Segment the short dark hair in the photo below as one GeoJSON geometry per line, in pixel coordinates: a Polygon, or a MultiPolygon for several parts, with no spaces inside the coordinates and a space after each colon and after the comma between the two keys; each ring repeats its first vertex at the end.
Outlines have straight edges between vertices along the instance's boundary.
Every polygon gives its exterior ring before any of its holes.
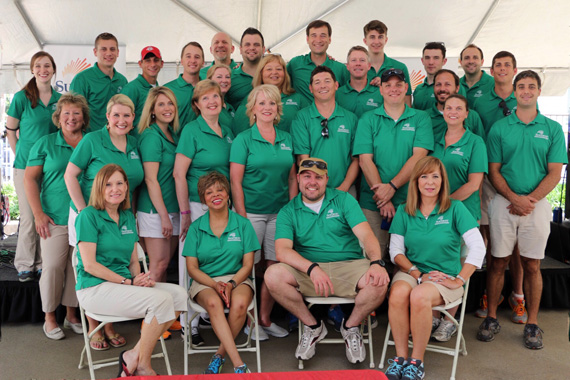
{"type": "Polygon", "coordinates": [[[440,50],[442,53],[442,58],[445,58],[446,56],[446,49],[445,45],[441,42],[430,42],[426,43],[422,51],[422,57],[426,49],[427,50],[440,50]]]}
{"type": "Polygon", "coordinates": [[[205,205],[205,193],[208,188],[216,184],[218,184],[225,190],[228,195],[230,195],[230,185],[228,179],[222,174],[216,171],[209,172],[211,173],[203,175],[199,178],[197,186],[199,198],[201,203],[205,205]]]}
{"type": "Polygon", "coordinates": [[[332,30],[331,26],[328,22],[321,20],[315,20],[313,21],[307,25],[306,30],[306,34],[308,38],[310,31],[310,29],[315,28],[320,28],[326,25],[328,32],[330,38],[332,35],[332,30]]]}
{"type": "Polygon", "coordinates": [[[451,99],[460,99],[465,104],[466,110],[467,111],[469,111],[468,101],[463,95],[456,93],[457,94],[452,94],[444,101],[443,105],[445,106],[446,102],[451,99]]]}
{"type": "Polygon", "coordinates": [[[243,38],[247,35],[259,35],[262,41],[262,46],[266,46],[264,44],[264,38],[261,32],[257,29],[252,27],[248,27],[243,33],[240,40],[240,45],[242,44],[243,40],[243,38]]]}
{"type": "Polygon", "coordinates": [[[474,48],[478,50],[480,52],[481,58],[481,59],[485,58],[483,56],[483,52],[481,48],[480,48],[476,45],[472,43],[464,47],[460,53],[460,60],[464,59],[463,58],[462,56],[465,50],[469,48],[474,48]]]}
{"type": "Polygon", "coordinates": [[[204,51],[202,47],[199,43],[195,41],[191,41],[185,45],[184,46],[181,51],[181,58],[182,58],[184,54],[184,50],[189,46],[193,46],[199,48],[202,54],[202,59],[204,59],[204,51]]]}
{"type": "Polygon", "coordinates": [[[454,79],[456,87],[460,85],[460,79],[457,74],[453,71],[448,69],[441,69],[435,74],[434,79],[434,83],[437,79],[437,78],[440,74],[447,73],[448,73],[452,75],[454,79]]]}
{"type": "Polygon", "coordinates": [[[497,53],[496,53],[492,60],[492,64],[491,66],[493,69],[496,60],[502,58],[509,57],[512,59],[513,67],[516,68],[517,66],[516,60],[515,56],[511,53],[507,51],[501,51],[497,53]]]}
{"type": "Polygon", "coordinates": [[[538,89],[541,89],[541,81],[540,77],[535,71],[531,70],[526,70],[517,74],[514,80],[513,85],[513,89],[516,89],[517,82],[523,79],[527,78],[531,78],[536,80],[537,81],[538,89]]]}
{"type": "Polygon", "coordinates": [[[388,30],[387,26],[382,22],[378,20],[372,20],[364,26],[363,30],[364,32],[364,37],[366,37],[368,33],[372,31],[376,31],[380,34],[387,34],[388,30]]]}
{"type": "Polygon", "coordinates": [[[97,48],[97,44],[99,41],[100,40],[114,40],[116,43],[118,48],[118,41],[116,37],[112,34],[107,32],[103,32],[96,37],[94,44],[95,48],[97,48]]]}
{"type": "Polygon", "coordinates": [[[334,82],[335,81],[336,83],[336,77],[333,71],[329,67],[325,66],[317,66],[312,72],[310,78],[310,85],[312,85],[314,76],[320,73],[326,72],[330,74],[334,82]]]}

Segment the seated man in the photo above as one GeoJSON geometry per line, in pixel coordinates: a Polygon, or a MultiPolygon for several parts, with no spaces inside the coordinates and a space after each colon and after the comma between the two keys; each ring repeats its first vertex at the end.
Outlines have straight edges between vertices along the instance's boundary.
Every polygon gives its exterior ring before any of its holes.
{"type": "Polygon", "coordinates": [[[305,325],[302,337],[295,354],[298,359],[307,360],[314,356],[316,343],[327,335],[325,323],[316,320],[303,301],[303,296],[322,296],[355,297],[354,309],[349,318],[341,323],[341,332],[346,344],[346,356],[351,363],[363,362],[366,356],[359,326],[364,319],[383,302],[386,294],[389,278],[381,258],[380,246],[355,199],[350,194],[335,189],[327,188],[328,174],[326,161],[316,158],[308,158],[301,161],[297,177],[301,193],[282,208],[278,215],[275,239],[276,255],[280,263],[269,267],[265,275],[266,284],[273,298],[301,320],[305,325]],[[359,240],[363,243],[368,258],[363,258],[359,240]]]}

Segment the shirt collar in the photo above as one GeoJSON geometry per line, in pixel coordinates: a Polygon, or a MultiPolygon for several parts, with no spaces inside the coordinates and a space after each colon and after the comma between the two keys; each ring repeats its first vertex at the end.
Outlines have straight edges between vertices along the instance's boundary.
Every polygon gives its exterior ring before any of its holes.
{"type": "Polygon", "coordinates": [[[177,85],[180,87],[187,87],[194,88],[194,86],[190,83],[186,82],[183,78],[183,74],[180,74],[178,78],[176,80],[177,85]]]}
{"type": "MultiPolygon", "coordinates": [[[[316,106],[316,102],[313,102],[310,107],[309,111],[311,118],[325,119],[319,112],[316,106]]],[[[333,119],[337,116],[341,117],[345,115],[344,109],[341,107],[339,107],[338,103],[335,102],[335,108],[328,120],[332,120],[333,119]]]]}
{"type": "MultiPolygon", "coordinates": [[[[331,201],[339,195],[339,191],[334,190],[327,187],[325,191],[325,194],[321,208],[321,211],[325,209],[331,201]]],[[[299,193],[294,199],[294,207],[296,210],[300,210],[308,212],[314,212],[307,207],[304,203],[302,199],[302,195],[299,191],[299,193]]]]}
{"type": "MultiPolygon", "coordinates": [[[[64,137],[63,132],[60,128],[57,133],[56,138],[55,144],[59,146],[62,146],[71,148],[71,146],[66,142],[64,137]]],[[[82,131],[82,136],[85,136],[85,131],[82,131]]]]}
{"type": "MultiPolygon", "coordinates": [[[[152,129],[156,131],[160,136],[162,138],[169,143],[172,144],[172,143],[166,136],[160,127],[155,123],[154,123],[149,127],[152,129]]],[[[171,125],[169,125],[168,128],[174,141],[175,146],[178,143],[179,135],[175,133],[171,125]]]]}
{"type": "MultiPolygon", "coordinates": [[[[457,147],[466,145],[467,143],[470,139],[473,134],[470,130],[469,128],[465,128],[465,131],[460,140],[455,143],[450,145],[450,147],[457,147]]],[[[445,135],[447,130],[447,126],[441,138],[437,143],[445,148],[445,135]]]]}
{"type": "MultiPolygon", "coordinates": [[[[440,207],[439,202],[438,202],[428,217],[428,218],[439,213],[439,209],[440,207]]],[[[416,211],[416,217],[423,219],[426,219],[424,215],[423,215],[418,206],[418,208],[416,211]]]]}
{"type": "MultiPolygon", "coordinates": [[[[153,88],[153,85],[150,84],[142,75],[143,74],[139,74],[136,79],[143,87],[149,89],[149,90],[153,88]]],[[[159,84],[157,80],[156,86],[159,86],[159,84]]]]}
{"type": "MultiPolygon", "coordinates": [[[[110,77],[106,74],[102,72],[100,68],[98,67],[98,63],[96,62],[93,67],[93,70],[98,78],[110,77]]],[[[116,70],[113,66],[113,79],[117,78],[116,77],[116,70]]]]}
{"type": "MultiPolygon", "coordinates": [[[[101,129],[101,141],[102,145],[111,150],[118,151],[116,152],[124,153],[115,147],[110,137],[108,127],[105,127],[101,129]]],[[[133,150],[137,146],[133,142],[134,137],[130,136],[131,135],[126,135],[127,142],[126,147],[126,153],[127,153],[133,150]]]]}
{"type": "Polygon", "coordinates": [[[540,123],[544,124],[546,123],[545,119],[546,119],[544,115],[543,116],[537,108],[537,115],[534,120],[527,124],[523,123],[518,117],[516,114],[516,111],[514,111],[508,116],[507,117],[509,124],[521,124],[525,126],[530,126],[536,124],[540,124],[540,123]]]}
{"type": "MultiPolygon", "coordinates": [[[[204,119],[201,115],[199,115],[196,120],[197,120],[200,130],[205,133],[213,135],[219,137],[208,125],[204,119]]],[[[222,137],[226,137],[227,135],[227,131],[224,127],[220,126],[222,133],[222,137]]]]}
{"type": "MultiPolygon", "coordinates": [[[[217,237],[212,231],[210,225],[210,215],[208,210],[200,219],[199,229],[207,233],[212,236],[217,237]]],[[[238,226],[236,214],[232,210],[228,210],[228,222],[226,227],[222,235],[230,231],[235,230],[238,226]]]]}

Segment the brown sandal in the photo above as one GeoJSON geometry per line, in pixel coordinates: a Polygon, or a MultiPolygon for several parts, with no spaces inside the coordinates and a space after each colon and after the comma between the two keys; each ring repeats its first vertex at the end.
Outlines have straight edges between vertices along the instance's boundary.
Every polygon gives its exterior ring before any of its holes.
{"type": "Polygon", "coordinates": [[[96,351],[103,351],[108,350],[110,349],[109,345],[106,340],[105,337],[101,336],[97,337],[93,336],[90,341],[90,348],[96,351]]]}
{"type": "Polygon", "coordinates": [[[116,348],[121,347],[126,345],[126,340],[124,337],[117,333],[114,334],[109,336],[105,334],[105,336],[108,342],[112,347],[116,348]]]}

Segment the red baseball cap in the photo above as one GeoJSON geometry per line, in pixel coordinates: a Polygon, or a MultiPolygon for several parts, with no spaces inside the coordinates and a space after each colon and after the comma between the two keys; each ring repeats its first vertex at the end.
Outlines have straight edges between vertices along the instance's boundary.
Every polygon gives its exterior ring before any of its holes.
{"type": "Polygon", "coordinates": [[[147,55],[151,53],[157,57],[157,58],[162,59],[160,51],[157,47],[152,46],[148,46],[144,48],[143,48],[141,52],[141,60],[143,60],[145,59],[147,55]]]}

